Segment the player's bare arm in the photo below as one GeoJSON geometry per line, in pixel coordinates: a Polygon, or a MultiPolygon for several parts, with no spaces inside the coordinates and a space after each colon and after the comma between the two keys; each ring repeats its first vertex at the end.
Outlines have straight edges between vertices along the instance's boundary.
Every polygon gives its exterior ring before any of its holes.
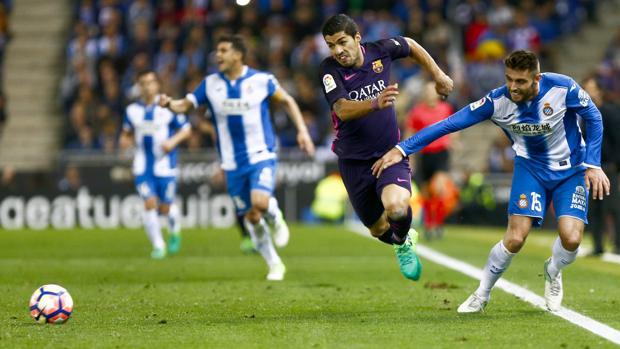
{"type": "Polygon", "coordinates": [[[399,93],[398,84],[393,84],[387,86],[375,99],[371,99],[360,101],[351,100],[343,98],[340,99],[333,104],[333,110],[341,121],[346,121],[362,117],[374,111],[386,108],[393,106],[399,93]]]}
{"type": "Polygon", "coordinates": [[[374,163],[371,168],[372,174],[378,178],[384,170],[393,165],[398,163],[403,160],[404,156],[402,152],[398,148],[394,147],[374,163]]]}
{"type": "Polygon", "coordinates": [[[299,107],[294,98],[283,89],[279,87],[272,96],[271,99],[274,103],[280,104],[284,107],[287,113],[294,123],[297,130],[297,141],[300,149],[308,154],[308,155],[313,156],[315,152],[315,147],[305,124],[299,107]]]}
{"type": "Polygon", "coordinates": [[[405,38],[410,48],[410,57],[430,73],[436,84],[436,89],[437,93],[445,97],[451,93],[454,87],[452,79],[442,71],[427,51],[413,39],[406,37],[405,38]]]}
{"type": "Polygon", "coordinates": [[[122,150],[126,150],[130,148],[134,145],[133,133],[131,131],[123,130],[120,135],[119,142],[119,148],[122,150]]]}
{"type": "Polygon", "coordinates": [[[190,137],[191,133],[191,127],[185,127],[179,131],[173,136],[164,142],[162,144],[162,150],[166,153],[168,153],[175,149],[180,143],[186,140],[190,137]]]}
{"type": "Polygon", "coordinates": [[[610,182],[608,178],[601,168],[588,168],[585,173],[585,182],[587,190],[591,192],[592,198],[596,200],[603,200],[604,196],[610,196],[610,182]]]}
{"type": "Polygon", "coordinates": [[[191,100],[187,98],[177,99],[176,100],[165,94],[159,95],[159,105],[170,110],[175,113],[181,114],[185,114],[192,110],[194,106],[191,100]]]}

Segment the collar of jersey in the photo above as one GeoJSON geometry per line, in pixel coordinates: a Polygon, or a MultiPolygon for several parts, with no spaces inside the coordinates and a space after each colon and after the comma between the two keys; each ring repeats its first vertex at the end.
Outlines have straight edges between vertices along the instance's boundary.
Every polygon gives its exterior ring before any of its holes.
{"type": "Polygon", "coordinates": [[[246,65],[243,65],[241,75],[235,80],[229,80],[222,71],[218,72],[219,76],[225,81],[229,83],[235,82],[235,83],[244,79],[248,73],[249,69],[250,68],[246,65]]]}

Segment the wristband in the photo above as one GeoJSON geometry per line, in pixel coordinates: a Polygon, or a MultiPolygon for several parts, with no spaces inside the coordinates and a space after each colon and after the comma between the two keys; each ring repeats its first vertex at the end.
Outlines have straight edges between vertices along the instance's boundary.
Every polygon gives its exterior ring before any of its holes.
{"type": "Polygon", "coordinates": [[[379,103],[378,98],[376,98],[371,100],[371,107],[373,111],[376,111],[380,109],[379,107],[379,103]]]}

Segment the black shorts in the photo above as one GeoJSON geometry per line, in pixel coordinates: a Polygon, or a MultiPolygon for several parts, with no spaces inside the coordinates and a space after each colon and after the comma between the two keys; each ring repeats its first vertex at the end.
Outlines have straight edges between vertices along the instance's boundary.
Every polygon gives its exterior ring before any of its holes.
{"type": "Polygon", "coordinates": [[[435,153],[420,153],[417,160],[417,164],[418,168],[415,169],[415,178],[423,182],[428,182],[436,172],[442,171],[447,172],[449,168],[449,153],[446,149],[435,153]]]}
{"type": "Polygon", "coordinates": [[[372,173],[371,166],[378,159],[368,160],[339,160],[338,163],[342,179],[347,190],[350,201],[356,213],[362,222],[366,227],[370,227],[379,220],[384,211],[383,205],[381,201],[381,194],[384,187],[390,184],[395,184],[404,188],[411,192],[411,172],[407,158],[402,161],[384,170],[378,179],[372,173]]]}

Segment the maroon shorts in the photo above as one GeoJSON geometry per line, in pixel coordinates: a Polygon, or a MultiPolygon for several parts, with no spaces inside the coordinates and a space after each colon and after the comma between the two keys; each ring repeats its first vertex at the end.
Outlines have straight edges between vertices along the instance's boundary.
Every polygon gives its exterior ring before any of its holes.
{"type": "Polygon", "coordinates": [[[407,157],[400,162],[384,170],[379,178],[372,175],[371,166],[377,160],[350,160],[346,159],[338,161],[339,169],[350,200],[355,211],[362,222],[366,227],[370,227],[379,220],[384,211],[383,205],[381,201],[381,194],[384,187],[390,184],[395,184],[404,188],[411,192],[411,170],[407,157]]]}

